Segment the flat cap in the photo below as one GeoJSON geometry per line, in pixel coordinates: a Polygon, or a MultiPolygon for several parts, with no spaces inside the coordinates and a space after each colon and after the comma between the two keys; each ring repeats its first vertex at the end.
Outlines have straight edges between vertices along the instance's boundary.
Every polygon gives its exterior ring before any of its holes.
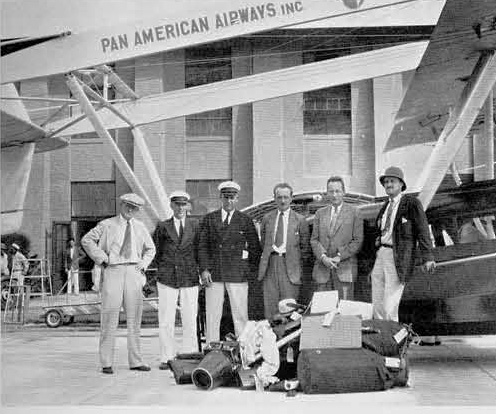
{"type": "Polygon", "coordinates": [[[223,193],[237,193],[241,190],[240,185],[233,181],[226,181],[221,183],[220,183],[218,187],[218,190],[223,193]]]}
{"type": "Polygon", "coordinates": [[[407,186],[404,180],[404,176],[403,172],[400,168],[395,166],[391,166],[386,169],[383,175],[381,175],[379,179],[380,183],[384,186],[384,179],[387,177],[391,177],[398,178],[402,183],[402,191],[406,190],[407,186]]]}
{"type": "Polygon", "coordinates": [[[18,244],[14,243],[12,243],[11,247],[17,250],[20,250],[20,246],[18,244]]]}
{"type": "Polygon", "coordinates": [[[132,193],[128,193],[120,196],[121,203],[122,202],[138,207],[142,207],[145,203],[145,201],[141,197],[136,194],[132,193]]]}
{"type": "Polygon", "coordinates": [[[187,203],[190,199],[190,195],[187,193],[183,191],[175,191],[170,194],[170,200],[171,202],[180,203],[187,203]]]}

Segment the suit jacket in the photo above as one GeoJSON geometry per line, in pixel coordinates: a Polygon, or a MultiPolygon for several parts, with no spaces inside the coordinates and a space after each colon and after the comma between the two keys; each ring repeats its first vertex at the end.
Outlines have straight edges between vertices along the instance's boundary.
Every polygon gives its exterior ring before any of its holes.
{"type": "Polygon", "coordinates": [[[72,259],[71,260],[70,252],[70,248],[66,248],[64,252],[64,263],[65,269],[72,270],[78,270],[80,261],[87,255],[84,252],[79,246],[75,245],[74,248],[74,254],[72,259]]]}
{"type": "Polygon", "coordinates": [[[315,215],[311,240],[312,249],[316,259],[313,270],[312,278],[318,283],[324,283],[328,281],[330,277],[330,269],[325,266],[320,259],[323,253],[332,258],[339,253],[341,260],[336,270],[339,280],[343,282],[352,282],[356,280],[357,274],[357,264],[356,255],[360,250],[363,240],[363,221],[359,216],[356,208],[344,202],[336,220],[336,224],[331,234],[331,218],[332,206],[323,207],[317,211],[315,215]]]}
{"type": "MultiPolygon", "coordinates": [[[[423,262],[434,260],[432,250],[427,218],[420,202],[415,196],[406,195],[402,195],[392,229],[394,259],[399,279],[402,283],[406,283],[413,273],[415,262],[415,258],[418,252],[423,262]]],[[[387,200],[382,207],[376,220],[376,235],[380,244],[380,230],[382,217],[388,204],[387,200]]]]}
{"type": "MultiPolygon", "coordinates": [[[[110,265],[115,263],[118,259],[121,246],[120,240],[117,240],[119,233],[120,219],[118,215],[100,222],[82,238],[81,243],[86,252],[97,265],[101,265],[106,260],[110,265]]],[[[133,218],[133,240],[135,244],[135,249],[143,263],[145,270],[155,256],[156,249],[149,232],[142,222],[133,218]]]]}
{"type": "MultiPolygon", "coordinates": [[[[309,229],[305,217],[290,209],[289,211],[287,235],[286,246],[286,265],[288,277],[293,284],[301,284],[301,280],[303,271],[303,262],[308,259],[310,250],[309,239],[309,229]]],[[[272,247],[274,240],[274,230],[278,211],[275,210],[264,216],[261,225],[261,238],[263,251],[259,266],[258,279],[261,280],[265,277],[268,267],[270,255],[272,251],[272,247]]]]}
{"type": "Polygon", "coordinates": [[[214,282],[244,282],[256,272],[260,257],[261,250],[258,235],[252,220],[247,214],[234,210],[229,226],[224,230],[222,222],[221,208],[205,215],[200,225],[200,231],[198,255],[200,271],[209,270],[214,282]]]}
{"type": "Polygon", "coordinates": [[[197,252],[198,247],[199,227],[198,221],[186,217],[184,226],[183,235],[180,241],[174,223],[173,217],[158,224],[153,236],[153,240],[157,250],[154,262],[157,267],[157,277],[159,282],[173,288],[188,287],[199,285],[198,263],[197,252]]]}

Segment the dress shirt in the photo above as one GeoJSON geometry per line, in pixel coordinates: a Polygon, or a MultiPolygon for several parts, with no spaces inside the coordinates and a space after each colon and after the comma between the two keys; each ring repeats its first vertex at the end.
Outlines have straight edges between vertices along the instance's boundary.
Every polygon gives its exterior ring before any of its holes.
{"type": "MultiPolygon", "coordinates": [[[[139,257],[136,250],[134,230],[133,226],[134,220],[132,217],[129,221],[131,230],[131,253],[129,258],[125,258],[120,256],[111,264],[130,263],[136,263],[140,261],[139,257]]],[[[127,223],[127,220],[119,214],[119,224],[118,231],[119,233],[117,239],[120,243],[121,247],[124,241],[124,240],[127,223]]]]}
{"type": "Polygon", "coordinates": [[[283,214],[283,221],[284,227],[283,238],[283,242],[282,244],[279,248],[275,249],[278,253],[286,253],[287,236],[289,217],[289,209],[283,212],[282,212],[278,210],[278,211],[275,222],[274,235],[274,240],[273,240],[275,243],[275,237],[276,237],[279,218],[279,214],[283,214]]]}
{"type": "MultiPolygon", "coordinates": [[[[381,244],[393,245],[393,239],[392,235],[393,227],[400,202],[401,197],[401,193],[395,197],[388,202],[393,203],[393,208],[390,220],[390,225],[388,230],[385,234],[381,236],[381,244]]],[[[389,203],[386,208],[382,217],[381,224],[381,230],[383,230],[385,226],[386,222],[387,214],[387,210],[389,207],[389,203]]]]}
{"type": "Polygon", "coordinates": [[[184,232],[185,224],[185,218],[179,219],[178,220],[175,216],[173,219],[174,220],[174,224],[176,232],[179,237],[180,233],[180,225],[182,221],[183,230],[184,232]]]}
{"type": "Polygon", "coordinates": [[[232,218],[234,211],[233,209],[230,213],[229,211],[229,213],[223,209],[221,209],[222,221],[223,224],[225,220],[227,215],[229,215],[228,219],[228,223],[229,225],[232,218]]]}
{"type": "Polygon", "coordinates": [[[331,220],[333,219],[334,215],[339,215],[340,212],[342,208],[343,204],[342,202],[341,204],[337,206],[331,205],[331,220]]]}

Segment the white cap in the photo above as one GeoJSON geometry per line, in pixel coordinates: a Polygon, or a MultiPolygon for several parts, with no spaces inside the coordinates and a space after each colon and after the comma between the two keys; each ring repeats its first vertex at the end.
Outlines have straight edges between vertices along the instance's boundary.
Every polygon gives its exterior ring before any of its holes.
{"type": "Polygon", "coordinates": [[[16,250],[20,250],[20,246],[18,244],[14,243],[12,243],[11,247],[15,248],[16,250]]]}
{"type": "Polygon", "coordinates": [[[238,193],[240,191],[241,187],[236,182],[232,181],[226,181],[219,184],[218,189],[221,192],[225,192],[229,193],[230,192],[234,192],[238,193]]]}
{"type": "Polygon", "coordinates": [[[187,203],[190,199],[190,195],[187,193],[183,191],[175,191],[170,194],[170,200],[171,202],[182,203],[187,203]]]}
{"type": "Polygon", "coordinates": [[[291,298],[287,298],[280,301],[279,300],[278,307],[279,313],[283,315],[291,313],[295,311],[298,307],[295,299],[291,298]]]}

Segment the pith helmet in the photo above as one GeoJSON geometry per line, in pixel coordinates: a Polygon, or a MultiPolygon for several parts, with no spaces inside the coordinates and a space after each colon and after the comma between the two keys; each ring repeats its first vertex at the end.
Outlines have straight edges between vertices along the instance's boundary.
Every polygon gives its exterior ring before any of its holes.
{"type": "Polygon", "coordinates": [[[384,186],[384,179],[387,177],[394,177],[399,179],[402,183],[402,191],[406,190],[407,186],[404,180],[404,176],[403,172],[400,168],[395,166],[391,166],[386,169],[383,175],[381,175],[379,179],[380,183],[384,186]]]}

